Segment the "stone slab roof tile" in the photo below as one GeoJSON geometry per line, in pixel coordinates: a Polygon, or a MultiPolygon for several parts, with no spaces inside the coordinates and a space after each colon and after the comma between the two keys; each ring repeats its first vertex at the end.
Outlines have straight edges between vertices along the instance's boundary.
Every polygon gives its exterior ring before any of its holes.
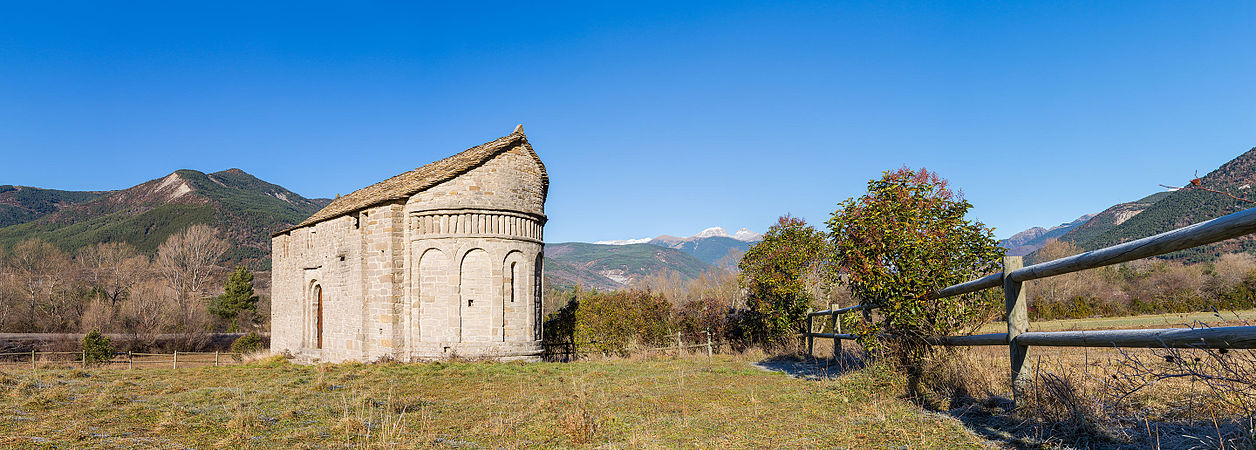
{"type": "Polygon", "coordinates": [[[415,194],[461,175],[487,162],[502,153],[521,146],[536,159],[540,167],[544,191],[548,191],[548,178],[543,165],[528,142],[520,124],[511,134],[466,150],[459,153],[387,179],[335,199],[327,206],[299,224],[273,234],[275,236],[387,202],[406,199],[415,194]]]}

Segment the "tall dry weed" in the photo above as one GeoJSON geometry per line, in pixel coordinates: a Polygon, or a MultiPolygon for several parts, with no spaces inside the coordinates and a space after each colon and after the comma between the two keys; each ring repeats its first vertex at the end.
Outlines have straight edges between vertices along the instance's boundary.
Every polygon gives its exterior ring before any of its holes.
{"type": "Polygon", "coordinates": [[[1090,379],[1089,371],[1081,371],[1058,364],[1053,368],[1046,367],[1040,360],[1034,365],[1033,373],[1021,390],[1022,394],[1017,399],[1016,414],[1045,425],[1054,431],[1054,436],[1075,443],[1084,443],[1088,446],[1093,443],[1124,441],[1129,437],[1117,434],[1121,432],[1107,411],[1110,411],[1104,396],[1099,390],[1102,384],[1090,379]]]}
{"type": "Polygon", "coordinates": [[[402,441],[408,437],[409,430],[406,424],[410,406],[394,402],[394,395],[390,387],[390,394],[382,401],[378,401],[365,395],[342,394],[342,413],[336,428],[343,435],[345,447],[353,447],[364,446],[376,448],[396,448],[402,445],[402,441]]]}
{"type": "Polygon", "coordinates": [[[952,349],[948,348],[933,355],[928,361],[921,384],[922,400],[928,405],[941,409],[953,409],[977,403],[988,403],[997,396],[1005,371],[993,368],[989,358],[982,358],[967,349],[952,349]]]}
{"type": "Polygon", "coordinates": [[[566,410],[559,418],[560,425],[564,435],[574,444],[579,445],[589,444],[593,441],[600,428],[599,418],[590,407],[588,396],[581,381],[573,376],[571,401],[574,405],[566,410]]]}

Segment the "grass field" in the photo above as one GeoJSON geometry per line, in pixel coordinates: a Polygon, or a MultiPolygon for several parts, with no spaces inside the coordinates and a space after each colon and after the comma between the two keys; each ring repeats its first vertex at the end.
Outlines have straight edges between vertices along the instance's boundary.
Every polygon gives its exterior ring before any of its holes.
{"type": "MultiPolygon", "coordinates": [[[[903,379],[872,367],[834,375],[820,366],[813,373],[821,380],[807,380],[761,369],[759,365],[795,364],[787,359],[760,361],[756,357],[719,355],[715,357],[592,360],[573,363],[500,363],[478,362],[293,365],[279,358],[227,367],[166,368],[165,360],[154,360],[141,370],[7,367],[0,372],[0,447],[168,448],[172,447],[289,448],[496,448],[500,447],[721,448],[977,448],[992,446],[964,426],[1010,445],[1047,446],[1062,442],[1050,432],[1058,426],[980,406],[972,411],[993,411],[994,417],[954,410],[949,415],[928,412],[904,398],[903,379]]],[[[1151,424],[1109,425],[1118,438],[1084,443],[1135,447],[1161,442],[1190,443],[1186,437],[1216,433],[1210,407],[1203,407],[1196,385],[1180,383],[1161,386],[1137,398],[1151,424]]],[[[1029,362],[1031,372],[1070,374],[1085,399],[1102,391],[1115,350],[1032,348],[1029,362]]],[[[967,376],[980,405],[1010,396],[1006,347],[962,349],[953,365],[967,376]]],[[[1039,330],[1164,327],[1199,321],[1232,323],[1256,317],[1256,310],[1218,318],[1210,314],[1148,316],[1034,323],[1039,330]]],[[[817,355],[831,355],[830,341],[816,340],[817,355]]]]}
{"type": "Polygon", "coordinates": [[[760,369],[745,358],[719,355],[714,358],[588,361],[575,363],[493,363],[483,362],[297,365],[274,359],[239,366],[126,371],[115,369],[16,369],[0,372],[0,447],[251,447],[256,448],[445,447],[786,448],[974,448],[988,445],[950,417],[926,412],[902,398],[902,385],[895,377],[868,369],[852,372],[834,380],[810,381],[760,369]]]}
{"type": "MultiPolygon", "coordinates": [[[[1256,321],[1256,310],[1214,313],[1210,312],[1201,312],[1177,314],[1167,314],[1058,320],[1046,321],[1030,321],[1030,331],[1056,331],[1118,329],[1173,328],[1204,324],[1211,326],[1240,325],[1256,321]]],[[[985,324],[977,333],[995,333],[1007,331],[1007,325],[1002,322],[985,324]]]]}

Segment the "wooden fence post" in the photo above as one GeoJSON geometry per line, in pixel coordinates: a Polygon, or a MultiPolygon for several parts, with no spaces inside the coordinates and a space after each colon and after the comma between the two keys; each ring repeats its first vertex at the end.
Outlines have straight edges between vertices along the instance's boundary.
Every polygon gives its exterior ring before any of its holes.
{"type": "Polygon", "coordinates": [[[32,350],[31,353],[31,369],[35,369],[36,367],[36,358],[37,358],[36,354],[36,350],[32,350]]]}
{"type": "Polygon", "coordinates": [[[177,369],[177,361],[178,363],[177,355],[177,351],[174,351],[173,354],[173,363],[172,367],[173,369],[177,369]]]}
{"type": "Polygon", "coordinates": [[[707,343],[707,358],[711,358],[713,353],[712,344],[713,344],[711,334],[709,330],[706,331],[707,343]]]}
{"type": "Polygon", "coordinates": [[[81,354],[82,358],[81,363],[82,368],[86,368],[87,366],[87,359],[86,350],[84,349],[81,354]]]}
{"type": "Polygon", "coordinates": [[[681,355],[682,345],[681,337],[681,333],[679,330],[676,335],[677,349],[676,356],[678,359],[681,355]]]}
{"type": "Polygon", "coordinates": [[[1003,260],[1003,287],[1005,292],[1006,316],[1008,331],[1007,336],[1009,345],[1010,363],[1013,391],[1013,398],[1014,404],[1019,404],[1023,385],[1027,380],[1022,371],[1027,354],[1028,347],[1017,343],[1016,337],[1027,331],[1029,324],[1027,313],[1026,296],[1022,289],[1022,283],[1015,281],[1008,277],[1011,272],[1024,266],[1022,256],[1005,256],[1003,260]]]}
{"type": "Polygon", "coordinates": [[[840,332],[840,326],[838,314],[832,312],[838,310],[838,305],[832,302],[829,306],[831,321],[831,326],[830,331],[834,334],[833,341],[833,359],[836,360],[838,359],[842,349],[842,345],[841,341],[837,336],[840,332]]]}
{"type": "Polygon", "coordinates": [[[813,349],[814,337],[810,334],[814,331],[813,324],[813,318],[810,314],[814,311],[809,307],[807,312],[806,327],[806,337],[807,353],[809,359],[814,357],[813,349]]]}
{"type": "Polygon", "coordinates": [[[128,361],[128,370],[132,370],[133,368],[133,355],[131,351],[127,351],[128,361]]]}
{"type": "Polygon", "coordinates": [[[214,366],[214,367],[218,367],[219,365],[219,351],[215,351],[214,366]]]}

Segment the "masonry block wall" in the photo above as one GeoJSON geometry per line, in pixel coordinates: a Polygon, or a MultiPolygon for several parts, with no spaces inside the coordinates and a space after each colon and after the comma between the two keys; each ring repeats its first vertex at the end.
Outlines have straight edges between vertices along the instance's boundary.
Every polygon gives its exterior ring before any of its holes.
{"type": "Polygon", "coordinates": [[[543,246],[544,204],[548,186],[546,171],[519,127],[513,134],[342,197],[305,223],[273,235],[272,294],[272,350],[311,360],[333,361],[378,359],[425,360],[456,356],[535,360],[541,352],[540,293],[543,246]]]}

